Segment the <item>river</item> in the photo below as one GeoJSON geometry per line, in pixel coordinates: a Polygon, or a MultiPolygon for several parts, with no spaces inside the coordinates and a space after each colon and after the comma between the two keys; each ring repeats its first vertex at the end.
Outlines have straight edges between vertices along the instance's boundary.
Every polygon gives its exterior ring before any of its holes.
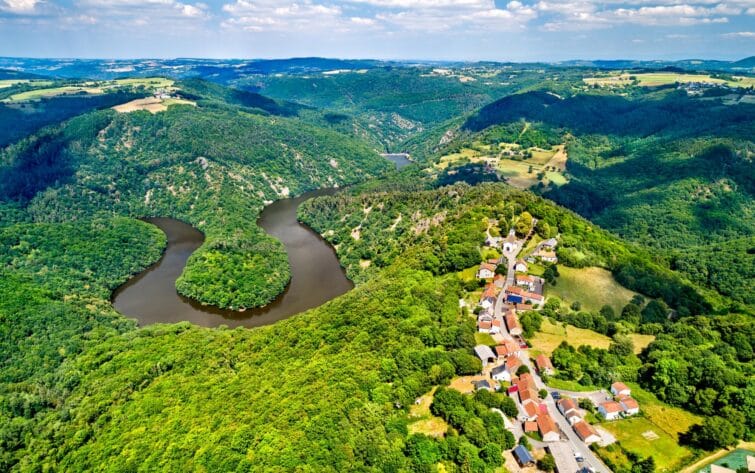
{"type": "Polygon", "coordinates": [[[178,294],[175,288],[175,282],[182,272],[188,258],[205,241],[202,233],[186,223],[168,218],[151,218],[146,220],[164,231],[168,239],[168,245],[161,259],[152,266],[129,280],[114,292],[113,305],[118,311],[126,316],[136,318],[140,326],[158,323],[173,323],[184,321],[207,327],[215,327],[219,325],[253,327],[270,324],[298,313],[318,306],[350,290],[354,285],[347,277],[336,256],[334,249],[315,232],[297,221],[296,214],[298,206],[304,201],[314,197],[333,194],[336,189],[324,189],[306,193],[296,198],[278,200],[264,208],[257,222],[268,234],[280,240],[287,251],[292,277],[285,291],[267,306],[239,312],[202,305],[178,294]]]}

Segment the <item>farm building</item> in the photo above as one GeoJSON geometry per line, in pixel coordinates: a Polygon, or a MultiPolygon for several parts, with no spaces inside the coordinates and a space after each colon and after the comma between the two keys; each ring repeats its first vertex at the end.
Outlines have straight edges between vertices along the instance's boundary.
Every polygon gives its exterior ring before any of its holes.
{"type": "Polygon", "coordinates": [[[611,385],[610,389],[611,393],[615,396],[630,396],[631,392],[630,388],[621,382],[616,382],[611,385]]]}
{"type": "Polygon", "coordinates": [[[552,375],[554,372],[554,368],[550,359],[544,354],[539,354],[536,358],[535,362],[539,373],[548,375],[552,375]]]}
{"type": "Polygon", "coordinates": [[[511,451],[518,464],[523,467],[527,466],[531,466],[535,464],[535,460],[527,449],[523,445],[519,445],[511,451]]]}
{"type": "Polygon", "coordinates": [[[508,330],[511,335],[522,335],[522,329],[519,323],[518,318],[514,310],[510,310],[505,314],[505,319],[506,325],[508,330]]]}
{"type": "Polygon", "coordinates": [[[617,402],[613,401],[607,401],[602,403],[598,406],[598,410],[601,415],[607,420],[616,420],[620,417],[624,410],[621,404],[617,402]]]}
{"type": "Polygon", "coordinates": [[[625,396],[620,398],[619,402],[624,410],[624,414],[629,416],[639,414],[639,405],[637,401],[629,396],[625,396]]]}
{"type": "Polygon", "coordinates": [[[496,355],[495,355],[490,347],[486,345],[478,345],[474,347],[475,353],[482,362],[483,367],[490,363],[494,363],[497,359],[496,355]]]}
{"type": "Polygon", "coordinates": [[[572,425],[573,429],[580,439],[588,445],[600,441],[601,437],[597,433],[596,431],[591,425],[584,421],[580,421],[572,425]]]}
{"type": "Polygon", "coordinates": [[[543,441],[548,442],[555,442],[560,440],[560,436],[558,428],[555,422],[549,414],[538,415],[537,422],[539,431],[543,441]]]}

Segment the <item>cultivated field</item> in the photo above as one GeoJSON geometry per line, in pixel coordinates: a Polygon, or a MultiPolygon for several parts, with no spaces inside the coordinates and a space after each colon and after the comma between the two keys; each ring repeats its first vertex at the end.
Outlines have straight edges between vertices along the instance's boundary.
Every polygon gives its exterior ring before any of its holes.
{"type": "Polygon", "coordinates": [[[710,75],[698,74],[654,73],[650,73],[632,74],[624,73],[601,77],[594,77],[582,79],[588,85],[597,85],[603,87],[623,87],[631,84],[633,80],[637,80],[639,85],[652,87],[680,83],[700,82],[705,83],[726,85],[732,87],[741,87],[745,88],[755,86],[755,78],[740,76],[735,76],[733,80],[727,80],[711,77],[710,75]]]}
{"type": "Polygon", "coordinates": [[[579,301],[583,310],[592,311],[597,311],[604,305],[610,305],[618,314],[636,293],[622,286],[615,280],[610,272],[604,269],[596,267],[580,268],[579,269],[559,266],[560,277],[558,278],[556,286],[547,285],[545,291],[546,297],[557,297],[568,303],[579,301]]]}
{"type": "Polygon", "coordinates": [[[89,81],[78,84],[68,85],[56,87],[46,87],[53,83],[49,81],[32,82],[34,86],[39,84],[40,88],[15,94],[4,100],[4,102],[21,102],[38,100],[45,98],[63,95],[82,94],[94,95],[101,94],[114,90],[120,87],[135,87],[142,86],[149,90],[154,90],[162,88],[168,89],[174,84],[173,80],[161,78],[136,78],[132,79],[120,79],[112,81],[105,81],[97,82],[89,81]]]}
{"type": "Polygon", "coordinates": [[[196,103],[191,101],[180,99],[163,99],[152,97],[146,97],[148,98],[138,99],[113,107],[113,109],[120,113],[127,113],[139,110],[146,110],[153,114],[167,110],[170,105],[189,105],[196,106],[196,103]]]}

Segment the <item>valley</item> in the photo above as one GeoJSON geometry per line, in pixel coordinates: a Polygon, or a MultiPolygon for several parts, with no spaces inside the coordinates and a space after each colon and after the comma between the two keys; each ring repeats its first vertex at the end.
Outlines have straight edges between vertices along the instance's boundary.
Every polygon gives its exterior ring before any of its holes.
{"type": "Polygon", "coordinates": [[[481,472],[588,471],[640,473],[680,471],[722,448],[747,445],[755,430],[753,284],[755,277],[753,178],[755,115],[749,71],[690,69],[671,74],[660,66],[487,63],[412,63],[312,58],[274,61],[155,60],[117,63],[0,59],[26,70],[0,74],[0,122],[8,125],[0,135],[0,464],[2,471],[354,471],[481,472]],[[700,91],[676,82],[707,84],[700,91]]]}

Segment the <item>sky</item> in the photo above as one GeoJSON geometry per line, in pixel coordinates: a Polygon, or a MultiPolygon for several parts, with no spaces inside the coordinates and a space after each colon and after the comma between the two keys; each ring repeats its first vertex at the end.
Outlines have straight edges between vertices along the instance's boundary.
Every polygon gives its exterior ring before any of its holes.
{"type": "Polygon", "coordinates": [[[93,0],[0,0],[0,56],[114,58],[161,58],[184,57],[228,58],[276,58],[313,56],[351,58],[447,60],[556,61],[572,59],[688,59],[693,58],[733,60],[755,55],[755,0],[564,0],[511,0],[93,0]]]}

